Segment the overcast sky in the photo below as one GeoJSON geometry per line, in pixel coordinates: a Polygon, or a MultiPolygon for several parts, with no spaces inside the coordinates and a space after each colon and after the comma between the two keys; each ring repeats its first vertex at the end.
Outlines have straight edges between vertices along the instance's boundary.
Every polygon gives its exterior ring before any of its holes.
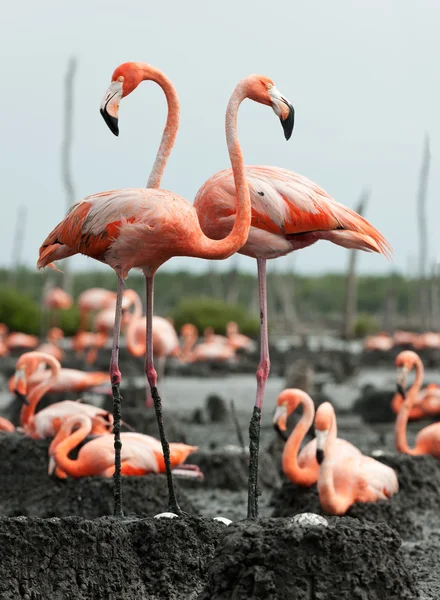
{"type": "MultiPolygon", "coordinates": [[[[192,200],[201,184],[215,172],[229,166],[224,136],[224,113],[229,96],[239,79],[253,72],[271,77],[280,91],[290,99],[296,110],[296,126],[290,142],[285,142],[282,130],[273,112],[249,102],[242,104],[239,116],[239,135],[246,163],[282,166],[307,176],[325,188],[336,200],[353,207],[365,185],[372,189],[366,217],[387,236],[395,252],[394,266],[404,272],[417,258],[418,246],[415,199],[425,131],[430,133],[432,157],[428,199],[431,261],[438,258],[440,246],[436,232],[440,220],[438,151],[440,135],[439,6],[437,0],[315,0],[242,1],[142,0],[77,0],[68,3],[57,0],[10,2],[2,9],[1,62],[1,130],[0,163],[2,191],[1,266],[9,265],[17,207],[23,203],[28,209],[22,260],[34,266],[42,240],[65,215],[65,197],[60,174],[60,148],[63,118],[63,80],[69,56],[76,55],[79,60],[75,91],[73,170],[77,198],[108,189],[145,186],[166,117],[166,103],[161,89],[148,81],[120,104],[120,138],[112,136],[99,114],[99,105],[115,67],[126,61],[144,61],[161,68],[175,84],[181,100],[181,128],[161,186],[192,200]]],[[[271,263],[273,268],[285,269],[294,264],[299,271],[312,273],[345,269],[347,252],[324,241],[271,263]]],[[[363,254],[359,262],[362,272],[389,272],[393,266],[382,257],[363,254]]],[[[207,269],[207,262],[191,259],[172,259],[165,268],[207,269]]],[[[70,259],[75,269],[96,267],[92,260],[78,257],[70,259]]],[[[255,271],[254,261],[240,256],[239,265],[255,271]]]]}

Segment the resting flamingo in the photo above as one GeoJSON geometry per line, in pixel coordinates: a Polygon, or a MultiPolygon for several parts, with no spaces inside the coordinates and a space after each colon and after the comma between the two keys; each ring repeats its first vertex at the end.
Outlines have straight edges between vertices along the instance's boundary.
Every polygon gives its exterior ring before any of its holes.
{"type": "MultiPolygon", "coordinates": [[[[287,440],[283,450],[282,459],[282,469],[287,478],[292,482],[303,487],[310,487],[318,481],[319,465],[316,459],[316,439],[311,440],[299,453],[300,446],[313,422],[315,411],[313,400],[307,393],[302,390],[294,388],[287,388],[280,393],[277,400],[277,407],[273,419],[274,428],[284,437],[288,416],[301,404],[303,408],[303,414],[287,440]]],[[[335,442],[336,451],[335,456],[336,469],[346,461],[349,456],[361,454],[360,450],[345,440],[337,438],[335,442]]]]}
{"type": "MultiPolygon", "coordinates": [[[[112,354],[110,371],[114,397],[115,435],[115,514],[122,516],[119,468],[120,442],[119,437],[120,403],[119,386],[121,378],[118,361],[122,293],[125,279],[132,268],[138,268],[143,271],[146,281],[147,344],[146,373],[154,403],[167,471],[170,511],[181,513],[174,493],[168,449],[162,418],[161,403],[157,390],[157,374],[154,368],[152,348],[153,284],[156,270],[173,256],[188,256],[209,259],[225,259],[240,249],[247,239],[250,222],[250,196],[244,173],[243,159],[237,135],[236,124],[239,106],[245,98],[270,106],[281,119],[289,138],[293,127],[292,109],[268,78],[253,74],[239,82],[230,99],[226,114],[226,136],[236,190],[236,218],[230,234],[222,240],[212,240],[203,233],[194,207],[181,197],[167,191],[156,189],[129,189],[105,192],[88,197],[74,206],[66,217],[45,240],[41,246],[38,267],[42,268],[58,260],[81,252],[111,266],[117,274],[118,286],[112,354]]],[[[152,188],[158,187],[167,160],[175,140],[179,122],[179,107],[177,95],[170,81],[158,70],[143,63],[126,63],[115,70],[112,81],[101,105],[101,112],[111,131],[118,136],[118,113],[120,100],[129,94],[144,80],[154,80],[162,87],[167,98],[169,110],[164,134],[148,184],[152,188]]]]}
{"type": "Polygon", "coordinates": [[[424,370],[422,361],[416,353],[409,350],[400,352],[397,356],[395,362],[398,369],[397,380],[397,391],[392,400],[392,410],[397,414],[399,413],[404,401],[404,396],[412,396],[412,403],[410,411],[408,414],[408,420],[416,420],[431,416],[438,416],[440,413],[440,389],[438,385],[434,384],[429,384],[422,390],[420,389],[423,382],[424,370]],[[416,377],[411,387],[405,393],[406,382],[408,374],[415,367],[416,373],[416,377]]]}
{"type": "Polygon", "coordinates": [[[428,454],[440,459],[440,422],[432,424],[423,428],[417,435],[414,449],[410,448],[407,441],[406,429],[408,420],[413,408],[414,403],[417,398],[416,394],[412,391],[416,382],[415,382],[410,390],[405,391],[406,379],[407,374],[414,364],[418,370],[416,377],[416,381],[420,382],[423,375],[423,367],[419,358],[414,352],[409,351],[405,351],[400,354],[407,354],[401,359],[404,364],[398,385],[399,391],[404,400],[401,406],[396,420],[395,429],[395,447],[400,452],[412,455],[421,455],[428,454]]]}
{"type": "MultiPolygon", "coordinates": [[[[52,441],[49,448],[49,475],[53,472],[56,466],[56,475],[61,478],[68,476],[76,478],[87,476],[99,476],[110,477],[115,473],[113,437],[109,435],[103,435],[92,440],[82,446],[75,460],[70,459],[68,455],[77,446],[92,432],[92,421],[90,417],[84,414],[76,414],[65,421],[52,441]]],[[[121,436],[123,442],[121,454],[121,475],[144,475],[148,473],[162,473],[166,470],[160,442],[153,437],[137,433],[123,432],[121,436]]],[[[179,443],[170,443],[170,460],[172,468],[178,467],[193,452],[197,451],[197,447],[179,443]]],[[[200,477],[201,471],[196,467],[186,473],[190,476],[200,477]]]]}
{"type": "Polygon", "coordinates": [[[36,351],[41,352],[52,355],[61,363],[64,358],[64,352],[59,345],[60,341],[64,338],[64,333],[60,328],[56,327],[52,327],[47,334],[47,341],[37,346],[36,351]]]}
{"type": "Polygon", "coordinates": [[[378,351],[387,352],[391,350],[394,344],[393,339],[388,333],[384,332],[380,332],[375,335],[367,336],[364,341],[363,346],[366,351],[378,351]]]}
{"type": "Polygon", "coordinates": [[[80,331],[87,329],[89,325],[89,317],[90,313],[106,309],[116,301],[116,293],[112,291],[102,288],[90,288],[81,293],[78,297],[77,303],[80,313],[80,331]]]}
{"type": "Polygon", "coordinates": [[[34,349],[38,345],[39,341],[38,337],[20,332],[11,332],[6,338],[5,343],[9,350],[24,349],[34,349]]]}
{"type": "MultiPolygon", "coordinates": [[[[257,480],[260,422],[266,383],[270,369],[267,323],[267,298],[266,265],[267,259],[273,259],[311,245],[322,239],[344,247],[385,254],[390,253],[390,247],[379,231],[354,211],[336,202],[332,197],[310,180],[283,168],[262,166],[245,166],[245,175],[249,188],[252,207],[252,220],[247,242],[238,252],[257,259],[260,312],[260,361],[256,372],[257,382],[256,400],[250,426],[249,484],[248,517],[254,518],[258,516],[257,480]]],[[[215,174],[203,184],[196,196],[194,203],[203,232],[211,238],[221,239],[230,232],[235,218],[235,194],[231,169],[226,169],[215,174]]],[[[279,93],[270,87],[268,92],[273,96],[279,93]]],[[[285,100],[280,96],[279,108],[285,100]]]]}
{"type": "Polygon", "coordinates": [[[246,350],[252,350],[255,345],[252,339],[244,335],[239,332],[238,324],[232,321],[227,324],[226,329],[227,339],[227,344],[235,350],[243,349],[246,350]]]}
{"type": "Polygon", "coordinates": [[[72,341],[72,347],[79,357],[84,357],[86,363],[91,365],[95,363],[100,349],[105,347],[108,339],[108,334],[104,332],[94,332],[81,330],[77,332],[72,341]]]}
{"type": "Polygon", "coordinates": [[[61,365],[53,356],[38,352],[23,354],[17,362],[14,378],[14,390],[28,401],[21,410],[20,419],[20,425],[28,436],[37,439],[51,437],[56,433],[64,419],[73,414],[83,412],[95,418],[93,429],[94,433],[106,433],[112,425],[112,415],[106,411],[93,405],[70,400],[54,403],[35,414],[36,409],[42,397],[49,391],[54,391],[58,386],[62,392],[66,385],[62,383],[63,371],[65,377],[69,378],[69,369],[61,369],[61,365]],[[34,376],[44,372],[45,376],[37,382],[34,376]],[[49,370],[38,370],[41,365],[47,365],[49,370]],[[32,376],[32,368],[36,370],[32,376]]]}
{"type": "Polygon", "coordinates": [[[7,419],[3,417],[0,416],[0,431],[7,432],[14,432],[16,429],[14,425],[7,419]]]}
{"type": "Polygon", "coordinates": [[[337,432],[336,417],[332,406],[329,402],[325,402],[317,408],[315,419],[316,451],[316,458],[320,466],[318,481],[318,491],[321,505],[327,513],[335,515],[342,515],[356,502],[366,503],[381,500],[386,500],[398,492],[399,488],[397,476],[393,469],[376,460],[361,453],[346,456],[344,461],[338,461],[335,465],[337,432]]]}

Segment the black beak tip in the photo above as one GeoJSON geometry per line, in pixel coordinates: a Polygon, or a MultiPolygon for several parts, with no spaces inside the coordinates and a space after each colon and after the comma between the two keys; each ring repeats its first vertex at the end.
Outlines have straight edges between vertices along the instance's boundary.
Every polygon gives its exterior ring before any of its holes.
{"type": "Polygon", "coordinates": [[[115,136],[119,136],[119,134],[118,119],[110,115],[105,111],[107,110],[100,108],[100,112],[103,118],[110,130],[115,136]]]}
{"type": "Polygon", "coordinates": [[[274,426],[274,428],[279,437],[284,441],[287,441],[288,437],[286,432],[281,429],[277,423],[275,423],[274,426]]]}
{"type": "Polygon", "coordinates": [[[316,451],[316,459],[318,463],[318,464],[322,464],[322,463],[324,460],[324,450],[318,448],[316,451]]]}
{"type": "Polygon", "coordinates": [[[406,395],[405,391],[403,387],[400,383],[398,383],[396,384],[397,392],[403,397],[401,398],[406,399],[406,395]]]}
{"type": "Polygon", "coordinates": [[[295,113],[294,109],[292,105],[288,104],[289,110],[289,114],[285,120],[284,118],[284,120],[280,118],[281,125],[282,125],[286,141],[287,140],[289,140],[292,134],[294,127],[294,123],[295,113]]]}
{"type": "Polygon", "coordinates": [[[29,402],[26,396],[20,393],[18,390],[14,390],[14,393],[17,398],[17,399],[21,400],[24,404],[29,405],[29,402]]]}

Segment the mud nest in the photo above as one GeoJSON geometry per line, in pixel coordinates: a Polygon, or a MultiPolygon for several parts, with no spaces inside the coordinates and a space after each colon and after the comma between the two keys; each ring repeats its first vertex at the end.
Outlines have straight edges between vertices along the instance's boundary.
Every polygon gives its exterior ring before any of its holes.
{"type": "MultiPolygon", "coordinates": [[[[113,478],[89,477],[78,479],[59,480],[48,475],[48,457],[47,450],[50,440],[32,440],[20,434],[0,434],[0,461],[1,469],[0,504],[0,514],[8,516],[56,517],[79,516],[90,519],[113,513],[113,478]]],[[[123,499],[124,509],[127,514],[134,514],[152,516],[167,509],[168,497],[165,475],[153,475],[123,478],[123,499]]],[[[193,505],[175,481],[179,502],[184,511],[195,512],[193,505]]]]}
{"type": "MultiPolygon", "coordinates": [[[[438,492],[440,488],[440,462],[430,456],[420,456],[414,457],[403,454],[393,454],[389,453],[376,458],[380,461],[395,469],[399,480],[399,493],[393,496],[390,500],[373,503],[356,503],[347,511],[346,515],[364,521],[385,522],[399,533],[403,539],[417,539],[422,537],[422,528],[417,522],[417,513],[432,508],[438,507],[440,503],[438,492]]],[[[283,517],[292,516],[307,511],[326,515],[320,505],[316,484],[310,488],[303,488],[289,482],[285,482],[282,487],[273,494],[271,504],[274,508],[273,517],[283,517]]]]}
{"type": "MultiPolygon", "coordinates": [[[[204,487],[211,488],[227,489],[233,491],[239,491],[248,487],[248,479],[249,457],[247,452],[240,451],[240,448],[233,446],[229,448],[198,451],[190,456],[187,462],[198,465],[204,474],[204,487]]],[[[261,451],[259,457],[259,487],[262,489],[273,489],[279,485],[280,479],[271,456],[266,451],[261,451]]]]}
{"type": "Polygon", "coordinates": [[[402,559],[399,550],[401,543],[399,536],[387,526],[367,523],[344,517],[328,519],[326,524],[299,523],[291,519],[265,519],[254,523],[242,522],[231,524],[227,529],[208,568],[208,583],[198,600],[260,600],[308,600],[312,598],[330,600],[407,600],[412,600],[418,596],[413,579],[402,559]]]}
{"type": "Polygon", "coordinates": [[[167,519],[144,519],[122,522],[109,518],[90,521],[75,517],[48,520],[20,517],[16,518],[0,518],[0,597],[4,600],[64,600],[71,598],[78,600],[106,600],[120,598],[127,600],[164,600],[183,600],[196,597],[206,580],[207,565],[213,555],[216,545],[226,529],[225,525],[210,519],[191,518],[167,519]]]}

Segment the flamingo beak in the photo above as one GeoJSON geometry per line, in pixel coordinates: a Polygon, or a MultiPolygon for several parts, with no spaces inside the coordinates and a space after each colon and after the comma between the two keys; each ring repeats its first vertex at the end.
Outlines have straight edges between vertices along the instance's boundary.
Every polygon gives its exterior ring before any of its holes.
{"type": "Polygon", "coordinates": [[[272,103],[272,107],[275,113],[279,118],[284,131],[285,139],[289,140],[292,134],[294,126],[295,112],[292,105],[279,91],[274,85],[273,87],[269,89],[269,93],[272,103]]]}
{"type": "Polygon", "coordinates": [[[25,375],[23,369],[19,369],[15,372],[13,389],[15,396],[24,402],[27,406],[29,403],[26,396],[27,392],[27,384],[25,375]]]}
{"type": "Polygon", "coordinates": [[[110,85],[101,103],[100,112],[110,130],[115,136],[119,136],[118,118],[119,104],[122,97],[122,81],[113,81],[110,85]]]}
{"type": "Polygon", "coordinates": [[[397,392],[397,393],[401,395],[404,400],[406,399],[406,392],[403,386],[399,383],[396,384],[397,392]]]}
{"type": "Polygon", "coordinates": [[[282,440],[287,441],[288,437],[286,433],[287,419],[287,405],[281,405],[277,407],[273,417],[273,425],[275,430],[279,436],[282,440]]]}
{"type": "Polygon", "coordinates": [[[56,465],[55,458],[54,460],[53,456],[50,456],[49,459],[48,470],[48,474],[51,475],[52,475],[55,469],[56,465]]]}
{"type": "Polygon", "coordinates": [[[406,381],[408,370],[404,367],[400,368],[398,368],[397,373],[397,381],[396,386],[397,392],[401,395],[404,400],[406,399],[406,393],[405,391],[406,381]]]}

